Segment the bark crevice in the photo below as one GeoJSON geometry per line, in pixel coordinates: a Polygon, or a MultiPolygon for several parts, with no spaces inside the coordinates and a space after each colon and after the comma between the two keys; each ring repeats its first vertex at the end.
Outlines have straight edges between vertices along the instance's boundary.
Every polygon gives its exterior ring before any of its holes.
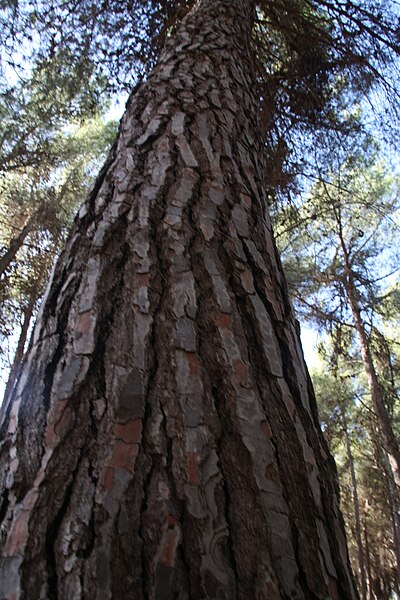
{"type": "Polygon", "coordinates": [[[57,553],[54,546],[58,536],[62,522],[69,508],[73,492],[74,485],[83,455],[82,450],[80,451],[75,468],[70,477],[70,484],[66,486],[64,498],[61,505],[56,515],[47,526],[45,534],[45,550],[46,562],[47,584],[47,592],[49,600],[59,600],[58,586],[57,559],[57,553]]]}

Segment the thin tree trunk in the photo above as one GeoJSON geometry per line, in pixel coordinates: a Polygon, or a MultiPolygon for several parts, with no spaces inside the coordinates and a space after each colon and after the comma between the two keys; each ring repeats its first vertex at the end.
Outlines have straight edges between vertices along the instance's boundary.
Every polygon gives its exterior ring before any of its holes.
{"type": "Polygon", "coordinates": [[[396,559],[397,571],[395,575],[395,582],[397,594],[400,595],[400,514],[398,496],[397,492],[398,490],[394,483],[393,477],[387,477],[388,494],[391,513],[391,517],[393,532],[393,540],[394,552],[396,559]]]}
{"type": "Polygon", "coordinates": [[[250,0],[201,0],[170,39],[153,74],[130,99],[115,146],[93,192],[81,210],[50,287],[19,382],[14,389],[12,409],[4,424],[1,487],[4,544],[2,552],[0,598],[158,599],[322,599],[349,600],[357,597],[349,568],[334,465],[318,425],[316,407],[302,357],[296,326],[271,232],[263,189],[264,165],[249,41],[253,6],[250,0]]]}
{"type": "Polygon", "coordinates": [[[10,404],[11,393],[21,367],[23,357],[30,325],[37,296],[32,294],[26,307],[23,312],[20,335],[18,339],[17,347],[15,352],[10,370],[0,411],[0,428],[3,420],[3,415],[7,414],[10,404]]]}
{"type": "Polygon", "coordinates": [[[385,405],[383,391],[377,376],[369,346],[368,339],[363,322],[360,315],[360,309],[357,300],[353,281],[349,280],[347,291],[357,333],[359,338],[363,363],[369,384],[371,396],[378,422],[389,459],[396,485],[400,488],[400,451],[393,430],[390,418],[385,405]]]}
{"type": "Polygon", "coordinates": [[[372,576],[371,563],[370,550],[368,533],[367,520],[365,516],[364,519],[363,527],[364,533],[364,542],[366,562],[366,569],[368,577],[368,600],[374,600],[373,585],[373,580],[372,576]]]}
{"type": "Polygon", "coordinates": [[[28,218],[25,224],[20,232],[16,237],[12,239],[7,250],[0,258],[0,279],[3,277],[5,272],[15,258],[18,252],[24,244],[25,240],[28,236],[32,230],[35,224],[38,215],[43,207],[43,202],[38,209],[28,218]]]}
{"type": "Polygon", "coordinates": [[[398,580],[400,573],[399,564],[396,550],[396,546],[398,539],[397,527],[396,527],[398,512],[395,507],[397,502],[396,497],[397,487],[395,483],[387,452],[382,448],[382,437],[379,429],[374,426],[370,432],[373,441],[375,462],[376,466],[384,475],[384,484],[385,488],[384,492],[386,495],[387,503],[390,513],[389,517],[392,523],[393,538],[392,542],[393,546],[393,553],[396,559],[397,567],[397,571],[393,572],[391,577],[392,587],[398,590],[399,585],[398,580]]]}
{"type": "Polygon", "coordinates": [[[389,415],[385,404],[383,390],[378,378],[370,349],[369,342],[364,323],[361,317],[361,310],[357,296],[357,292],[348,252],[344,239],[341,222],[339,216],[339,235],[345,263],[345,269],[346,277],[344,284],[352,313],[356,330],[360,345],[362,359],[370,390],[372,400],[378,423],[393,472],[395,482],[400,490],[400,450],[394,433],[389,415]]]}
{"type": "Polygon", "coordinates": [[[398,593],[400,593],[400,517],[399,508],[398,489],[394,481],[394,477],[393,473],[387,452],[382,450],[382,445],[377,437],[379,436],[374,436],[374,441],[377,453],[376,458],[378,467],[384,471],[385,477],[386,491],[388,503],[390,510],[390,519],[392,523],[393,537],[393,551],[396,558],[397,572],[395,573],[394,582],[398,593]]]}
{"type": "Polygon", "coordinates": [[[352,483],[353,493],[353,502],[355,522],[357,550],[358,554],[359,572],[359,577],[361,596],[363,600],[367,600],[367,583],[363,552],[362,537],[362,530],[361,523],[357,481],[354,465],[354,462],[347,422],[346,414],[344,409],[340,407],[342,424],[345,437],[346,447],[352,483]]]}

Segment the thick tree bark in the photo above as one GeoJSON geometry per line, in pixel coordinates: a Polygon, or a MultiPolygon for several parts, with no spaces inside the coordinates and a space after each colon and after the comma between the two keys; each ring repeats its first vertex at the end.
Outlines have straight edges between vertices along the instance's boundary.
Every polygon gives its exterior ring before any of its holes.
{"type": "Polygon", "coordinates": [[[319,429],[316,409],[263,197],[264,166],[257,122],[257,103],[249,43],[252,4],[251,0],[202,0],[186,17],[165,50],[155,71],[130,99],[116,143],[94,191],[82,209],[54,275],[12,403],[3,416],[1,507],[3,541],[0,598],[171,599],[356,599],[339,509],[335,468],[319,429]]]}

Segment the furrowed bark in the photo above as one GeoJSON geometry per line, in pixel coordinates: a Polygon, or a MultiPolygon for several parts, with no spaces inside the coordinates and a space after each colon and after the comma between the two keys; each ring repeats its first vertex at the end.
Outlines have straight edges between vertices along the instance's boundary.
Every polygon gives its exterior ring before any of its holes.
{"type": "Polygon", "coordinates": [[[1,511],[3,516],[0,598],[160,599],[356,599],[339,509],[335,468],[318,426],[316,408],[263,196],[264,165],[257,121],[257,99],[249,46],[252,3],[238,0],[203,0],[190,12],[167,45],[152,76],[130,97],[117,142],[90,198],[83,207],[55,272],[12,403],[3,416],[1,511]]]}

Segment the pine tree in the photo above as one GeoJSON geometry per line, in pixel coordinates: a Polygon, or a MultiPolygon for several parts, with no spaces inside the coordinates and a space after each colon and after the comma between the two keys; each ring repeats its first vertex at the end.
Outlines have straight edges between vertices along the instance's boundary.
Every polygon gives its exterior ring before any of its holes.
{"type": "MultiPolygon", "coordinates": [[[[313,31],[321,44],[329,29],[308,2],[276,2],[264,19],[252,0],[202,0],[194,4],[168,37],[155,69],[130,97],[118,138],[90,196],[80,210],[67,245],[60,258],[39,317],[25,364],[3,416],[0,482],[2,530],[1,594],[4,598],[180,598],[314,598],[356,599],[339,509],[335,469],[320,430],[314,398],[300,348],[297,329],[266,211],[266,171],[259,117],[260,87],[252,39],[253,23],[283,33],[293,14],[298,19],[289,36],[292,73],[302,67],[306,86],[313,92],[325,90],[323,51],[309,56],[303,65],[298,61],[303,33],[313,31]]],[[[285,91],[293,106],[305,90],[299,85],[285,91]]],[[[302,116],[310,121],[318,114],[319,103],[309,105],[302,116]]],[[[275,73],[269,55],[270,79],[275,73]]],[[[273,49],[274,35],[267,41],[273,49]]]]}

